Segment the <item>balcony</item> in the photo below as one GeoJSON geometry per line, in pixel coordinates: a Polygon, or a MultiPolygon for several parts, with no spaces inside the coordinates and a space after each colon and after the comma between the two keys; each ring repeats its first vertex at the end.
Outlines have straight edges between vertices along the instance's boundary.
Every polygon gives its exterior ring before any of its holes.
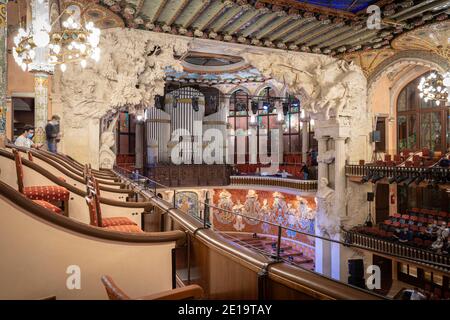
{"type": "Polygon", "coordinates": [[[231,186],[251,186],[272,187],[279,188],[292,189],[297,191],[308,192],[317,192],[317,180],[303,180],[287,178],[276,177],[270,176],[231,176],[230,178],[231,186]]]}
{"type": "Polygon", "coordinates": [[[364,234],[356,228],[350,231],[343,231],[346,242],[350,245],[356,246],[399,258],[414,260],[414,262],[430,267],[434,267],[443,271],[450,271],[450,256],[448,255],[440,254],[432,251],[393,241],[382,239],[376,236],[364,234]]]}

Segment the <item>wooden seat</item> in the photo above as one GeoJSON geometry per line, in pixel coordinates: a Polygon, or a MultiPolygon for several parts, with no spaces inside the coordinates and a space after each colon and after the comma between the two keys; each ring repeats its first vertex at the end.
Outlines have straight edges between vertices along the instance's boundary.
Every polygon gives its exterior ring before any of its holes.
{"type": "Polygon", "coordinates": [[[13,149],[16,167],[18,190],[28,198],[32,200],[42,200],[48,202],[61,202],[63,203],[65,215],[68,216],[68,204],[70,196],[70,192],[64,187],[55,185],[49,186],[31,186],[25,187],[23,181],[24,175],[23,170],[22,159],[18,150],[17,149],[13,149]]]}
{"type": "MultiPolygon", "coordinates": [[[[191,285],[183,287],[174,289],[161,292],[138,298],[135,298],[135,300],[181,300],[200,299],[203,295],[203,290],[200,286],[196,285],[191,285]]],[[[108,296],[110,300],[131,300],[130,296],[125,293],[122,289],[118,287],[110,276],[105,275],[100,278],[106,290],[108,296]]]]}

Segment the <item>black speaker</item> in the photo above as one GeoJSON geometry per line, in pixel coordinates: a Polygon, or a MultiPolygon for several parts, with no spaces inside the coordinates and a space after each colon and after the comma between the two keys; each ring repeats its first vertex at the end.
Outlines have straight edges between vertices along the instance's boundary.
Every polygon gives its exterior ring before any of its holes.
{"type": "Polygon", "coordinates": [[[284,102],[282,105],[283,109],[283,114],[286,116],[288,114],[290,105],[288,102],[284,102]]]}
{"type": "Polygon", "coordinates": [[[251,107],[252,113],[256,115],[258,112],[259,107],[259,103],[256,101],[251,101],[251,107]]]}
{"type": "Polygon", "coordinates": [[[374,193],[372,192],[367,192],[367,201],[369,202],[373,202],[374,200],[374,193]]]}
{"type": "Polygon", "coordinates": [[[199,110],[199,98],[197,96],[193,96],[195,97],[192,97],[192,106],[195,112],[198,112],[199,110]]]}
{"type": "Polygon", "coordinates": [[[158,109],[163,109],[162,96],[160,95],[156,95],[154,99],[155,99],[155,108],[158,109]]]}
{"type": "Polygon", "coordinates": [[[364,266],[363,259],[349,259],[348,262],[349,277],[360,278],[362,278],[364,281],[364,266]]]}
{"type": "Polygon", "coordinates": [[[364,289],[366,288],[365,282],[364,278],[359,277],[355,277],[349,276],[348,279],[348,284],[364,289]]]}

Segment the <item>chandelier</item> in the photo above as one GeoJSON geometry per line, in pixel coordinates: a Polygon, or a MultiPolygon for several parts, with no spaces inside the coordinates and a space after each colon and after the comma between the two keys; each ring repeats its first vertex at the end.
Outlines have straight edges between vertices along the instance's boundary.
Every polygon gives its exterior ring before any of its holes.
{"type": "MultiPolygon", "coordinates": [[[[77,22],[74,18],[75,11],[66,9],[53,23],[51,26],[43,22],[39,22],[34,25],[34,29],[25,30],[23,27],[19,28],[18,33],[14,39],[14,46],[12,50],[13,56],[17,64],[21,67],[23,71],[30,70],[30,66],[35,60],[38,48],[48,49],[47,59],[46,63],[52,66],[59,65],[63,73],[67,68],[67,64],[72,63],[79,63],[83,69],[86,67],[89,58],[97,62],[100,60],[100,49],[98,46],[100,39],[100,29],[96,28],[92,22],[85,22],[84,27],[81,22],[82,18],[77,22]],[[61,29],[52,31],[57,21],[59,21],[64,14],[68,14],[69,18],[62,22],[61,29]]],[[[79,17],[84,17],[81,13],[79,17]]]]}
{"type": "Polygon", "coordinates": [[[433,72],[425,77],[421,78],[418,88],[420,92],[420,97],[424,99],[425,102],[434,101],[438,106],[442,103],[447,103],[449,94],[448,93],[448,89],[446,85],[448,83],[446,75],[445,82],[443,76],[437,72],[433,72]]]}

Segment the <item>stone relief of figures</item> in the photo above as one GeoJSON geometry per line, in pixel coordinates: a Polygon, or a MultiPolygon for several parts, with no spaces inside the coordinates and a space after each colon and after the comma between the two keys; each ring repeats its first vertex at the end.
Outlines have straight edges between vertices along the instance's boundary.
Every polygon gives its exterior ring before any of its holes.
{"type": "Polygon", "coordinates": [[[105,169],[112,169],[114,165],[116,159],[116,155],[112,149],[115,145],[115,138],[114,129],[119,117],[119,113],[117,113],[109,125],[107,129],[101,134],[100,141],[101,145],[99,151],[99,164],[100,168],[105,169]]]}
{"type": "MultiPolygon", "coordinates": [[[[258,194],[255,190],[248,190],[245,197],[246,201],[242,204],[240,199],[233,200],[230,192],[226,190],[222,190],[219,194],[217,205],[217,209],[213,210],[214,216],[221,224],[231,224],[235,230],[242,231],[247,225],[251,226],[261,224],[262,232],[269,233],[271,225],[247,218],[252,217],[268,222],[304,232],[314,233],[315,210],[311,208],[305,198],[298,196],[292,201],[287,201],[282,193],[278,192],[273,192],[272,197],[273,201],[271,206],[268,199],[264,198],[261,204],[258,194]],[[231,212],[244,215],[244,217],[234,214],[231,212]],[[224,209],[228,211],[219,210],[224,209]]],[[[287,232],[288,237],[294,238],[296,234],[295,230],[287,232]]]]}
{"type": "Polygon", "coordinates": [[[333,237],[340,232],[340,222],[338,218],[333,213],[333,206],[335,202],[335,191],[328,186],[329,183],[327,178],[321,178],[319,182],[319,186],[316,195],[317,210],[316,215],[316,225],[319,235],[327,237],[333,237]]]}

